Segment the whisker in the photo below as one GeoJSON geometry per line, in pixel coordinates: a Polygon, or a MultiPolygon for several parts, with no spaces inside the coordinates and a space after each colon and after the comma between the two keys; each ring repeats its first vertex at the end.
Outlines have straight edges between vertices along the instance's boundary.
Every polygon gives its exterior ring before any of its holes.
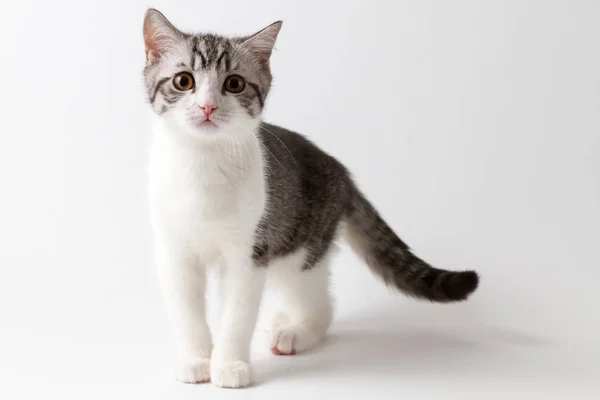
{"type": "Polygon", "coordinates": [[[256,171],[254,166],[253,159],[252,155],[249,149],[245,140],[242,140],[242,144],[243,143],[250,160],[251,165],[254,176],[256,177],[256,171]]]}
{"type": "Polygon", "coordinates": [[[243,163],[244,165],[244,160],[243,155],[240,148],[239,147],[239,143],[238,139],[235,134],[232,133],[232,137],[234,141],[234,145],[235,153],[237,154],[239,150],[239,159],[241,163],[238,167],[240,174],[240,180],[243,178],[242,173],[243,175],[244,168],[243,163]]]}
{"type": "MultiPolygon", "coordinates": [[[[271,155],[277,162],[282,168],[284,168],[280,161],[277,158],[268,148],[261,143],[261,147],[267,150],[271,155]]],[[[252,135],[252,133],[250,129],[244,126],[236,121],[232,121],[235,123],[252,135]]],[[[260,139],[259,142],[260,144],[260,139]]]]}
{"type": "Polygon", "coordinates": [[[264,146],[261,144],[259,139],[252,133],[251,135],[250,133],[250,137],[256,145],[260,152],[261,157],[263,160],[263,165],[264,165],[266,169],[265,168],[264,172],[268,180],[273,171],[268,162],[266,162],[264,154],[262,150],[264,146]]]}
{"type": "MultiPolygon", "coordinates": [[[[268,129],[262,124],[259,124],[259,129],[263,130],[270,134],[271,135],[281,143],[281,144],[286,150],[293,162],[296,167],[298,165],[290,149],[289,148],[278,136],[268,129]]],[[[245,116],[247,114],[240,112],[229,111],[230,115],[234,116],[237,115],[241,115],[245,116]]],[[[238,123],[238,125],[240,125],[241,126],[242,125],[238,123]]],[[[233,121],[236,122],[237,124],[237,121],[233,121]]],[[[248,128],[245,129],[249,130],[248,128]]]]}
{"type": "Polygon", "coordinates": [[[284,146],[291,158],[294,163],[295,166],[297,166],[297,164],[289,148],[288,147],[279,137],[269,130],[262,125],[261,124],[259,129],[262,129],[266,131],[272,135],[275,138],[284,146]]]}

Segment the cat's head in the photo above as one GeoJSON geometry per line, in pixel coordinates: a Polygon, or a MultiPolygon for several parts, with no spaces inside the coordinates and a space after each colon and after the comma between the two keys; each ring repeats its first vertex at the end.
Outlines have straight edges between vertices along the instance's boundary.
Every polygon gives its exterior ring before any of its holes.
{"type": "Polygon", "coordinates": [[[180,31],[157,10],[151,9],[146,12],[143,29],[146,52],[146,64],[144,70],[144,78],[148,99],[155,113],[165,122],[175,129],[202,138],[213,139],[226,136],[231,131],[253,131],[259,122],[266,98],[269,92],[272,78],[269,65],[269,61],[276,38],[281,27],[281,20],[252,35],[243,37],[226,37],[210,34],[191,34],[180,31]]]}

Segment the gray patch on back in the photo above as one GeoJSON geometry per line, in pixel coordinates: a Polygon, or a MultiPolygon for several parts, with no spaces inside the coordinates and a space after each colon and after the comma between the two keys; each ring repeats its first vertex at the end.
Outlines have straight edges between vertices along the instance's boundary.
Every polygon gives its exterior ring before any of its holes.
{"type": "Polygon", "coordinates": [[[268,200],[266,209],[257,229],[254,250],[254,261],[261,266],[265,266],[274,258],[285,256],[302,247],[306,248],[307,254],[303,269],[310,269],[324,256],[331,246],[341,221],[346,221],[348,226],[347,237],[351,246],[383,281],[410,296],[436,302],[449,302],[465,300],[478,287],[479,277],[475,271],[451,271],[435,268],[416,256],[411,250],[396,234],[354,184],[349,172],[342,164],[301,135],[274,125],[263,123],[259,129],[258,136],[264,150],[268,200]]]}
{"type": "Polygon", "coordinates": [[[330,247],[340,222],[347,208],[352,192],[352,182],[344,166],[335,159],[321,150],[302,135],[264,122],[259,129],[258,136],[263,148],[268,197],[267,208],[257,230],[257,237],[254,252],[255,261],[260,265],[265,265],[273,258],[287,255],[302,247],[308,249],[304,269],[308,269],[315,265],[330,247]]]}

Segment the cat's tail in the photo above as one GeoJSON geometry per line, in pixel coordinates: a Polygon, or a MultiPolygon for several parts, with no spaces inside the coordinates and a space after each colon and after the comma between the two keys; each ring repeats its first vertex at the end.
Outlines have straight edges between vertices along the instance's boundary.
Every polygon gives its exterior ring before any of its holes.
{"type": "Polygon", "coordinates": [[[346,234],[347,240],[354,251],[366,261],[372,271],[377,275],[389,286],[393,286],[409,296],[434,302],[453,302],[466,300],[470,294],[476,290],[479,282],[478,274],[474,271],[451,271],[434,268],[413,254],[411,250],[395,233],[385,222],[370,202],[356,188],[350,201],[346,216],[347,227],[346,234]]]}

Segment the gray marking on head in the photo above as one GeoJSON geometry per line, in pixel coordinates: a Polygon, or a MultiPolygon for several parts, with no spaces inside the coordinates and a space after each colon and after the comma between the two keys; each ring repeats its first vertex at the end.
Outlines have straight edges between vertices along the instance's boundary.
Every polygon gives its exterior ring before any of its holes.
{"type": "MultiPolygon", "coordinates": [[[[171,35],[169,49],[170,62],[178,58],[173,65],[182,70],[200,71],[207,70],[216,71],[220,80],[224,82],[229,74],[239,74],[248,84],[246,89],[238,94],[224,93],[225,96],[233,96],[250,116],[257,117],[264,107],[266,98],[270,90],[272,77],[268,61],[273,43],[280,26],[275,24],[253,35],[245,37],[228,37],[211,34],[192,34],[180,32],[162,16],[153,15],[149,30],[157,25],[160,30],[161,37],[171,35]]],[[[150,102],[157,113],[163,109],[174,107],[179,99],[183,97],[168,91],[160,91],[161,87],[167,86],[172,77],[172,71],[166,76],[162,58],[155,62],[149,62],[144,69],[144,76],[150,102]]]]}

